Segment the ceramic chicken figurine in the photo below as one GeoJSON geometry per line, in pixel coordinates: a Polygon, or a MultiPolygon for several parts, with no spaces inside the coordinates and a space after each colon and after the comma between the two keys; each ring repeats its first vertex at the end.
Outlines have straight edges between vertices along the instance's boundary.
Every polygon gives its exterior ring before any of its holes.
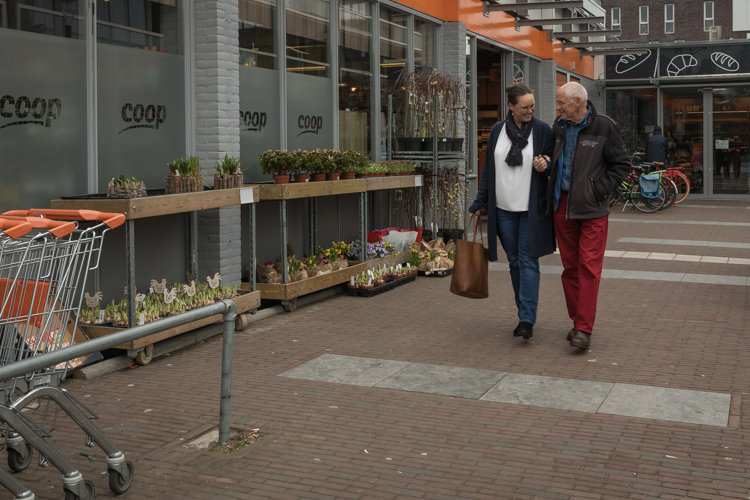
{"type": "Polygon", "coordinates": [[[175,298],[177,294],[177,289],[175,288],[170,289],[172,290],[168,290],[167,291],[166,286],[163,291],[164,298],[164,302],[168,304],[170,304],[175,298]]]}
{"type": "Polygon", "coordinates": [[[84,295],[86,305],[90,308],[98,307],[102,298],[102,291],[97,291],[92,298],[87,291],[84,295]]]}
{"type": "Polygon", "coordinates": [[[142,293],[138,293],[135,298],[136,303],[136,307],[139,303],[142,304],[143,304],[144,295],[142,293]]]}
{"type": "MultiPolygon", "coordinates": [[[[128,293],[128,288],[126,285],[124,288],[124,292],[123,292],[127,297],[128,293]]],[[[135,291],[137,292],[137,287],[135,287],[135,291]]]]}
{"type": "Polygon", "coordinates": [[[207,276],[207,281],[210,287],[213,289],[217,288],[219,286],[221,278],[220,274],[217,271],[212,279],[210,276],[207,276]]]}
{"type": "Polygon", "coordinates": [[[194,296],[196,292],[195,282],[193,281],[192,280],[190,286],[186,285],[183,285],[183,292],[190,297],[194,296]]]}
{"type": "Polygon", "coordinates": [[[155,293],[163,293],[166,288],[166,278],[163,278],[160,283],[153,279],[150,281],[150,285],[153,289],[155,293]]]}

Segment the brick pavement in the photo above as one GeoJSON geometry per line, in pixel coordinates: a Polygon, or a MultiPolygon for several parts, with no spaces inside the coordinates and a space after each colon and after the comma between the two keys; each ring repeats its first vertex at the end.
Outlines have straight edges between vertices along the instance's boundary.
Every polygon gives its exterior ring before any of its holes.
{"type": "MultiPolygon", "coordinates": [[[[744,442],[750,432],[750,375],[748,369],[748,287],[617,279],[603,279],[593,347],[589,353],[570,348],[563,338],[569,328],[559,276],[543,275],[538,320],[532,342],[511,337],[517,319],[507,272],[491,272],[489,300],[473,301],[451,296],[446,279],[426,278],[369,299],[340,296],[253,325],[236,336],[232,417],[234,427],[262,430],[262,440],[230,456],[185,448],[183,443],[218,424],[221,338],[154,360],[149,366],[123,371],[92,381],[68,380],[66,387],[100,414],[98,424],[136,465],[136,482],[123,499],[300,499],[626,499],[718,499],[750,497],[749,451],[744,442]],[[732,393],[729,427],[717,427],[503,404],[419,393],[283,378],[277,374],[326,353],[580,379],[732,393]]],[[[622,237],[690,239],[750,243],[750,228],[731,226],[611,222],[608,249],[748,257],[748,250],[678,246],[655,249],[616,241],[622,237]]],[[[51,441],[97,485],[97,498],[113,497],[107,486],[105,457],[93,450],[97,463],[83,458],[83,436],[62,419],[51,441]]],[[[679,207],[659,214],[615,213],[613,217],[658,220],[749,222],[745,202],[710,202],[704,205],[725,205],[725,209],[679,207]]],[[[750,276],[750,266],[606,258],[605,268],[750,276]]],[[[41,469],[34,464],[18,477],[42,500],[63,498],[60,475],[54,468],[41,469]]],[[[541,264],[559,265],[559,256],[548,256],[541,264]]]]}

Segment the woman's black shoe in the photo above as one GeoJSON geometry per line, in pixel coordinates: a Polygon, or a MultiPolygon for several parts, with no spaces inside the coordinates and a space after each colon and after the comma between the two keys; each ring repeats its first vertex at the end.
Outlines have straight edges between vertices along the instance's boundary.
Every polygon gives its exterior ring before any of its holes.
{"type": "Polygon", "coordinates": [[[522,336],[526,341],[533,336],[533,325],[529,323],[525,322],[520,322],[514,331],[514,336],[522,336]]]}

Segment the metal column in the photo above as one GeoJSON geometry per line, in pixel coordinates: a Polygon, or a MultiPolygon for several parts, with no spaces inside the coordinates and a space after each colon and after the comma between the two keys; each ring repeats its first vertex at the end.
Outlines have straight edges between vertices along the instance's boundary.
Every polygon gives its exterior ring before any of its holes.
{"type": "MultiPolygon", "coordinates": [[[[187,225],[188,233],[188,271],[192,276],[197,277],[197,269],[198,233],[197,229],[198,225],[197,220],[198,216],[197,211],[187,212],[188,226],[187,225]]],[[[189,283],[190,279],[187,280],[189,283]]]]}
{"type": "Polygon", "coordinates": [[[135,221],[131,219],[126,219],[125,224],[126,254],[126,272],[128,308],[128,327],[133,328],[137,323],[135,315],[136,307],[135,258],[134,225],[135,221]]]}
{"type": "Polygon", "coordinates": [[[367,217],[367,191],[359,193],[359,221],[360,243],[360,262],[367,262],[367,223],[366,225],[367,217]]]}
{"type": "Polygon", "coordinates": [[[281,254],[282,276],[282,282],[284,285],[288,284],[288,264],[286,255],[287,251],[288,230],[287,219],[287,200],[281,200],[280,205],[281,231],[281,254]]]}
{"type": "Polygon", "coordinates": [[[256,291],[257,285],[256,260],[256,208],[255,203],[251,203],[248,205],[249,211],[249,220],[248,224],[249,240],[249,244],[250,270],[249,275],[250,291],[252,292],[256,291]]]}
{"type": "Polygon", "coordinates": [[[308,199],[308,250],[307,254],[311,256],[315,255],[317,247],[317,198],[313,197],[308,199]]]}

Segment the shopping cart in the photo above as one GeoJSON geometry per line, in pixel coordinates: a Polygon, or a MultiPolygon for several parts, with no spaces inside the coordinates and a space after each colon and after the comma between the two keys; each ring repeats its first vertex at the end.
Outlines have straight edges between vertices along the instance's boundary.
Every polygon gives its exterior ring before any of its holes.
{"type": "MultiPolygon", "coordinates": [[[[8,211],[0,217],[4,226],[16,226],[0,234],[0,365],[12,363],[26,358],[61,349],[73,343],[84,286],[89,272],[99,266],[104,233],[124,222],[123,214],[109,214],[92,211],[46,210],[8,211]],[[8,234],[26,229],[29,225],[32,230],[24,235],[8,234]],[[80,226],[70,221],[85,221],[80,226]]],[[[70,369],[80,365],[84,361],[76,359],[8,380],[0,382],[0,420],[5,438],[4,446],[8,451],[8,466],[19,473],[30,465],[34,447],[39,453],[39,465],[45,466],[51,463],[62,472],[66,500],[91,500],[94,496],[94,486],[45,440],[54,429],[60,408],[86,432],[85,446],[92,447],[97,443],[106,454],[110,488],[117,494],[125,493],[132,483],[134,467],[91,421],[96,415],[68,392],[57,387],[70,369]],[[28,410],[43,408],[42,422],[35,421],[28,410]]],[[[34,498],[32,494],[4,471],[0,470],[0,483],[20,499],[34,498]]]]}

